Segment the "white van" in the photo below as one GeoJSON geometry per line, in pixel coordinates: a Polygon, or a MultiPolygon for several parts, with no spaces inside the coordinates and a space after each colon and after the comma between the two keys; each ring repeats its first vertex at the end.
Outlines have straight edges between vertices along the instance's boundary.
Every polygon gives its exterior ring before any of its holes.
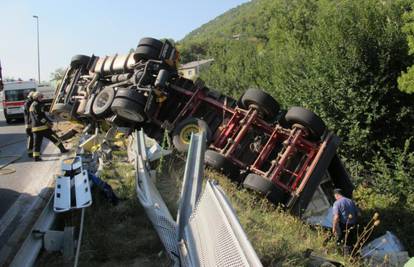
{"type": "Polygon", "coordinates": [[[33,80],[28,81],[14,81],[4,82],[4,87],[2,93],[2,102],[4,114],[7,123],[10,123],[12,119],[23,118],[24,110],[24,103],[27,98],[29,92],[37,90],[37,83],[33,80]]]}

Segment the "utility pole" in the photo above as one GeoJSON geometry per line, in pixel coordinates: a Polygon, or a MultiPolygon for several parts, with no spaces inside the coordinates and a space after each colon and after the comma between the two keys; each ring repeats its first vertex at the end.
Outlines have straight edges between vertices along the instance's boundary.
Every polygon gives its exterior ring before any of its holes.
{"type": "Polygon", "coordinates": [[[1,60],[0,63],[0,92],[3,90],[4,86],[3,84],[2,73],[1,60]]]}
{"type": "Polygon", "coordinates": [[[37,15],[33,15],[33,18],[35,18],[37,23],[37,46],[38,62],[38,82],[40,85],[41,80],[40,79],[40,54],[39,37],[39,17],[37,15]]]}

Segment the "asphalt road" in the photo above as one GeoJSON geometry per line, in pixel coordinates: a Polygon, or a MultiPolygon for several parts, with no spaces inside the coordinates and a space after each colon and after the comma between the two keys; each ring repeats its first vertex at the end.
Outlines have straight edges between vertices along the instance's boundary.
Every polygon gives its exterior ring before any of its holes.
{"type": "Polygon", "coordinates": [[[1,263],[2,250],[9,241],[10,237],[17,231],[18,226],[27,220],[40,196],[52,185],[54,174],[59,173],[61,156],[58,149],[51,143],[46,140],[43,142],[42,153],[43,162],[35,162],[27,156],[26,149],[26,138],[25,129],[23,121],[15,121],[10,124],[5,123],[2,107],[0,105],[0,166],[3,166],[13,160],[15,161],[0,170],[0,261],[1,263]]]}

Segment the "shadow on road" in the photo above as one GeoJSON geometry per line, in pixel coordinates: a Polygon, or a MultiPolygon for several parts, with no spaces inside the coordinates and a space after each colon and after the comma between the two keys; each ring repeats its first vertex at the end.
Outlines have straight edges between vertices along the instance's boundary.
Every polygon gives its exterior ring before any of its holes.
{"type": "Polygon", "coordinates": [[[24,120],[22,119],[16,119],[12,120],[9,124],[4,120],[0,120],[0,127],[3,126],[17,126],[24,125],[24,120]]]}
{"type": "MultiPolygon", "coordinates": [[[[28,157],[26,149],[27,141],[27,135],[24,133],[0,133],[0,166],[1,166],[16,157],[20,157],[12,163],[17,163],[30,162],[34,160],[32,158],[28,157]]],[[[53,161],[59,159],[61,153],[57,152],[55,153],[49,153],[41,154],[43,161],[53,161]]],[[[49,141],[46,139],[44,139],[41,151],[42,152],[45,150],[46,146],[49,141]]]]}
{"type": "Polygon", "coordinates": [[[20,193],[13,190],[6,189],[2,188],[0,188],[0,220],[10,207],[16,200],[21,194],[20,193]]]}
{"type": "Polygon", "coordinates": [[[10,146],[16,143],[16,144],[21,142],[24,143],[25,143],[27,139],[27,135],[24,133],[0,133],[0,150],[2,149],[6,149],[8,145],[9,146],[10,146]]]}
{"type": "Polygon", "coordinates": [[[40,191],[39,196],[16,192],[12,190],[4,189],[0,189],[0,206],[2,210],[1,213],[0,222],[1,223],[0,230],[0,266],[8,266],[13,258],[28,235],[33,226],[46,204],[52,193],[52,188],[46,187],[40,191]],[[15,198],[12,204],[6,206],[3,201],[5,198],[8,202],[11,198],[15,198]],[[4,210],[5,208],[18,210],[15,213],[4,210]]]}

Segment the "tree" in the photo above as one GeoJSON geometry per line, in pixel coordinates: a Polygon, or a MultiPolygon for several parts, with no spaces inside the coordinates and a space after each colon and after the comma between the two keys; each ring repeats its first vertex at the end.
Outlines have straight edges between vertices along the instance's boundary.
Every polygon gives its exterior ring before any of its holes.
{"type": "MultiPolygon", "coordinates": [[[[314,111],[326,121],[330,129],[336,132],[343,139],[342,155],[349,160],[363,162],[373,157],[384,143],[396,147],[402,147],[406,139],[412,135],[412,131],[408,125],[414,124],[412,116],[414,99],[398,90],[397,80],[401,72],[411,65],[412,61],[408,56],[408,48],[405,32],[400,31],[404,23],[402,17],[409,1],[344,0],[340,1],[324,0],[317,1],[305,0],[258,0],[246,5],[241,10],[230,12],[231,18],[221,16],[194,33],[182,41],[183,47],[191,47],[195,44],[203,44],[203,53],[215,60],[214,64],[200,75],[209,85],[237,97],[249,87],[257,87],[265,89],[286,107],[297,105],[306,107],[314,111]],[[228,36],[235,31],[245,37],[240,40],[231,40],[228,36]],[[267,38],[253,38],[259,35],[267,38]],[[227,39],[222,33],[227,33],[227,39]]],[[[191,58],[193,49],[189,49],[184,52],[186,58],[191,58]]]]}
{"type": "MultiPolygon", "coordinates": [[[[414,54],[414,3],[412,6],[412,10],[404,14],[404,20],[406,23],[403,28],[403,31],[407,34],[407,38],[409,49],[410,47],[409,53],[412,57],[414,54]]],[[[407,69],[407,71],[402,73],[401,77],[399,77],[398,82],[400,90],[407,93],[414,93],[414,66],[412,66],[407,69]]]]}
{"type": "Polygon", "coordinates": [[[55,83],[59,83],[64,77],[66,70],[63,68],[59,68],[57,69],[53,72],[50,74],[51,80],[52,81],[57,82],[55,83]]]}

